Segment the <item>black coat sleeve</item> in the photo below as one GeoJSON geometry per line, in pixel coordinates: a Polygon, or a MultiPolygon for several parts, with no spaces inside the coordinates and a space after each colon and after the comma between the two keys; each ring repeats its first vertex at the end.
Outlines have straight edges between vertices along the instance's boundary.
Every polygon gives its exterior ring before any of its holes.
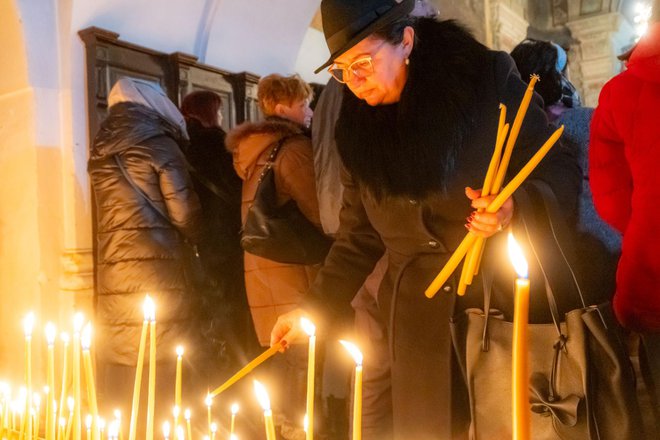
{"type": "Polygon", "coordinates": [[[385,247],[379,235],[370,223],[363,205],[359,186],[344,168],[342,172],[342,182],[344,186],[340,216],[340,227],[334,243],[303,305],[328,325],[335,324],[353,317],[350,302],[385,251],[385,247]]]}

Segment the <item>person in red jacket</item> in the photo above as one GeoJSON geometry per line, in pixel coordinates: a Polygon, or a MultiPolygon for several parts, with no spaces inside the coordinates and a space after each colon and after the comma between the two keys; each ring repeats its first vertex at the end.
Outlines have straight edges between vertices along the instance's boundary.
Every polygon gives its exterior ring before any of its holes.
{"type": "Polygon", "coordinates": [[[660,249],[660,236],[656,229],[660,216],[660,174],[656,166],[660,163],[660,127],[658,113],[660,106],[660,21],[660,1],[655,0],[654,22],[631,53],[626,70],[607,83],[601,91],[599,102],[592,121],[590,147],[590,177],[595,207],[603,219],[623,233],[622,254],[617,268],[616,291],[613,302],[616,316],[624,327],[641,333],[643,349],[640,353],[640,361],[645,363],[652,382],[648,384],[657,414],[660,394],[660,259],[657,254],[660,249]]]}

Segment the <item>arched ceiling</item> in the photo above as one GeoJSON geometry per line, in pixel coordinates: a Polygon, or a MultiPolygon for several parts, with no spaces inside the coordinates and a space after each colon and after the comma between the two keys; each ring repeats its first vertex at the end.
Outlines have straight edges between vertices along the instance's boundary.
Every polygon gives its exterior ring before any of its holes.
{"type": "MultiPolygon", "coordinates": [[[[259,74],[273,72],[290,73],[294,70],[301,47],[321,0],[91,0],[70,0],[72,4],[72,27],[74,32],[89,26],[96,26],[119,33],[123,40],[166,52],[179,51],[195,55],[205,62],[232,71],[249,71],[259,74]]],[[[321,63],[326,54],[320,54],[319,59],[321,63]]]]}

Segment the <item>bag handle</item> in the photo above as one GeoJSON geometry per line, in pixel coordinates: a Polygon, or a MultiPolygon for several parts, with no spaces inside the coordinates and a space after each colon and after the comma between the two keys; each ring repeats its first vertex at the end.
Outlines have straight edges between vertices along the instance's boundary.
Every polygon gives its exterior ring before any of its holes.
{"type": "MultiPolygon", "coordinates": [[[[258,182],[260,184],[268,171],[272,168],[277,155],[279,151],[286,141],[294,135],[286,135],[283,136],[272,144],[270,145],[274,145],[270,152],[268,157],[266,163],[262,169],[258,182]]],[[[258,192],[258,186],[257,189],[258,192]]]]}

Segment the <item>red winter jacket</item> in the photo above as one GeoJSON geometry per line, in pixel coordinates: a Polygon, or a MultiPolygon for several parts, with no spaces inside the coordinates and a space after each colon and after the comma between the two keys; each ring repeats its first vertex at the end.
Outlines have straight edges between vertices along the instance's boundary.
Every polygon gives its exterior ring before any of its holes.
{"type": "Polygon", "coordinates": [[[655,23],[634,50],[625,71],[607,83],[600,94],[599,103],[592,120],[590,151],[590,177],[595,207],[603,219],[623,233],[622,253],[617,272],[617,289],[614,299],[615,312],[623,325],[632,329],[644,331],[660,331],[660,44],[660,23],[655,23]]]}

